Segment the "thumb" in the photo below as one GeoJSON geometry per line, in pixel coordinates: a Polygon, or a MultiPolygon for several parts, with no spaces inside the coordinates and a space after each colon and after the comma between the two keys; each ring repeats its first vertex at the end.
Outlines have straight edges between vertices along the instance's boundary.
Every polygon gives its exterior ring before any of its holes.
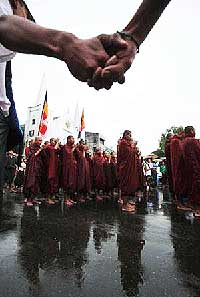
{"type": "Polygon", "coordinates": [[[97,38],[99,39],[103,46],[105,50],[108,54],[110,57],[114,55],[115,55],[116,52],[123,49],[126,49],[128,46],[127,42],[120,37],[119,34],[115,33],[111,35],[103,34],[99,35],[97,38]]]}
{"type": "Polygon", "coordinates": [[[126,49],[128,47],[128,43],[123,39],[122,38],[118,33],[113,33],[115,34],[111,35],[111,43],[112,47],[118,49],[116,50],[126,49]]]}

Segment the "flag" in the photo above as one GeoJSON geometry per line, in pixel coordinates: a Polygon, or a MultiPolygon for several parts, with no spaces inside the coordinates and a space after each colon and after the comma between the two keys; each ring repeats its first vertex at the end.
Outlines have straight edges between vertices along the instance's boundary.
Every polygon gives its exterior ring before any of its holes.
{"type": "Polygon", "coordinates": [[[80,131],[83,131],[85,128],[85,124],[84,113],[84,109],[83,109],[81,117],[81,122],[80,131]]]}
{"type": "Polygon", "coordinates": [[[84,110],[83,108],[81,116],[81,120],[79,129],[78,138],[81,138],[81,133],[85,128],[85,121],[84,114],[84,110]]]}
{"type": "Polygon", "coordinates": [[[73,124],[72,126],[72,121],[69,106],[67,110],[63,115],[63,129],[70,134],[74,134],[71,132],[72,128],[73,124]]]}
{"type": "Polygon", "coordinates": [[[43,137],[46,133],[47,129],[47,125],[48,111],[47,95],[47,91],[46,90],[45,98],[43,106],[43,110],[42,111],[40,123],[39,128],[39,135],[43,137]]]}

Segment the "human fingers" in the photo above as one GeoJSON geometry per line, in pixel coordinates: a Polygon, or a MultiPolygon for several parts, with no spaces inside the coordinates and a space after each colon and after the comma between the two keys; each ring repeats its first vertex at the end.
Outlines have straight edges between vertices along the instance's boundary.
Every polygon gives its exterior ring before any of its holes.
{"type": "Polygon", "coordinates": [[[120,50],[124,50],[128,47],[128,43],[124,40],[123,40],[119,34],[115,33],[110,35],[104,34],[102,34],[97,37],[99,39],[103,46],[105,50],[108,54],[109,56],[113,56],[114,54],[120,50]]]}
{"type": "Polygon", "coordinates": [[[112,79],[114,82],[121,81],[121,79],[124,75],[124,74],[131,66],[133,59],[133,57],[131,57],[128,55],[127,55],[123,57],[118,57],[118,62],[115,64],[113,64],[112,61],[110,63],[108,60],[107,64],[109,65],[105,67],[102,72],[102,77],[108,79],[112,79]]]}
{"type": "Polygon", "coordinates": [[[125,75],[123,74],[120,76],[119,77],[117,82],[120,84],[126,83],[125,82],[125,75]]]}
{"type": "Polygon", "coordinates": [[[102,77],[103,79],[112,80],[114,82],[122,81],[121,80],[121,79],[123,75],[123,68],[121,66],[117,65],[111,65],[113,66],[106,67],[102,72],[102,77]]]}
{"type": "MultiPolygon", "coordinates": [[[[117,56],[115,55],[113,56],[109,59],[105,65],[105,67],[111,66],[112,65],[116,65],[118,62],[119,61],[117,56]]],[[[117,81],[119,84],[123,84],[125,82],[125,78],[124,73],[121,73],[121,76],[120,73],[117,81]]],[[[102,76],[104,76],[105,79],[104,73],[102,76]]],[[[109,78],[109,75],[108,76],[109,78]]]]}
{"type": "Polygon", "coordinates": [[[87,83],[89,87],[93,87],[97,90],[99,90],[101,87],[100,81],[101,79],[102,68],[100,67],[98,67],[91,78],[87,80],[87,83]]]}
{"type": "Polygon", "coordinates": [[[63,54],[63,59],[66,63],[70,71],[74,77],[83,82],[89,80],[87,79],[92,79],[93,76],[96,70],[99,66],[104,67],[106,63],[109,58],[109,56],[105,51],[101,43],[97,38],[93,38],[85,40],[83,40],[76,38],[73,42],[71,46],[71,50],[70,53],[66,53],[66,49],[64,47],[63,54]]]}
{"type": "Polygon", "coordinates": [[[113,83],[113,81],[111,79],[103,78],[101,74],[102,74],[102,68],[100,67],[99,66],[93,75],[93,76],[90,80],[89,78],[87,82],[89,86],[89,87],[93,87],[97,90],[104,88],[108,90],[109,89],[110,89],[113,83]]]}
{"type": "Polygon", "coordinates": [[[114,56],[110,57],[110,59],[108,59],[106,63],[104,68],[111,65],[117,64],[118,60],[118,57],[116,55],[112,55],[114,56]]]}

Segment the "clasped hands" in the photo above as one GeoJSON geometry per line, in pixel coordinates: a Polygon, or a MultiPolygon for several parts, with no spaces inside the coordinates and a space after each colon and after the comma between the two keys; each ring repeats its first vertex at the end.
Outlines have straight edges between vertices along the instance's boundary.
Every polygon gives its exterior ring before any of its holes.
{"type": "Polygon", "coordinates": [[[129,40],[125,40],[117,33],[113,33],[115,34],[109,35],[103,34],[93,38],[84,40],[76,37],[73,40],[67,53],[63,60],[66,62],[69,69],[72,75],[79,80],[83,82],[87,82],[89,87],[93,87],[97,90],[105,88],[107,90],[111,88],[114,82],[117,82],[121,84],[125,83],[125,78],[124,74],[130,67],[135,57],[137,51],[137,47],[133,41],[129,40]]]}

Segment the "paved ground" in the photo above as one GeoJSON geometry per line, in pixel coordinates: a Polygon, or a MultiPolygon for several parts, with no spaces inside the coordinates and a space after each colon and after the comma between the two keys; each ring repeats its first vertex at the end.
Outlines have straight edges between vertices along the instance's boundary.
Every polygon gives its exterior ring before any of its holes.
{"type": "Polygon", "coordinates": [[[4,219],[1,219],[0,234],[0,297],[47,297],[64,297],[120,297],[124,296],[159,297],[165,296],[169,297],[200,297],[200,222],[193,220],[190,213],[186,214],[188,218],[172,215],[168,194],[158,191],[149,196],[146,210],[142,209],[135,215],[121,214],[116,205],[110,202],[97,204],[93,203],[85,207],[79,207],[75,209],[67,210],[61,206],[57,207],[42,207],[28,208],[24,207],[21,198],[15,194],[5,197],[4,212],[4,219]]]}

